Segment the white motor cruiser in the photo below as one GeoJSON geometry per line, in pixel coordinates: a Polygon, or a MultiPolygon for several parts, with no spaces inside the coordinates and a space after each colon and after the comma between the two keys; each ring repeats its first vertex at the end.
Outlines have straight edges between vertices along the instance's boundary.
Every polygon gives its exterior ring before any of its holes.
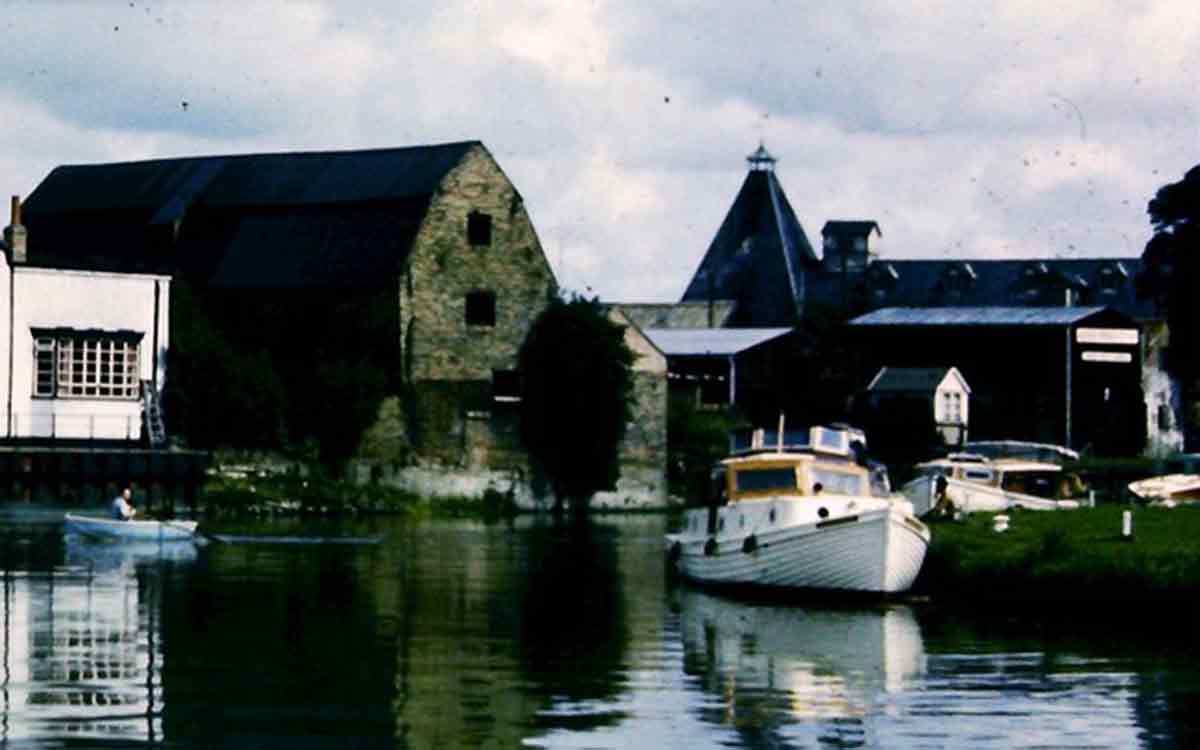
{"type": "Polygon", "coordinates": [[[755,431],[753,439],[720,463],[719,486],[706,506],[685,510],[682,530],[666,537],[668,558],[682,576],[705,583],[884,593],[904,592],[911,586],[922,565],[930,537],[929,529],[915,517],[910,502],[890,491],[885,468],[867,463],[861,454],[865,447],[863,432],[850,428],[813,427],[789,445],[781,428],[774,449],[764,445],[762,430],[755,431]]]}

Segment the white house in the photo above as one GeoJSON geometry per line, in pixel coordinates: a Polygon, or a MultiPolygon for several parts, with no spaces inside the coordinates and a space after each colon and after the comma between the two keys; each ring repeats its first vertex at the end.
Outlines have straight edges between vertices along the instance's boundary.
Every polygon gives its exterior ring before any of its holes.
{"type": "MultiPolygon", "coordinates": [[[[99,253],[93,268],[80,267],[66,268],[30,262],[19,198],[13,197],[11,225],[5,229],[0,271],[0,394],[5,403],[0,416],[0,440],[57,439],[138,441],[144,437],[157,444],[163,437],[158,402],[166,371],[170,275],[128,272],[106,268],[99,253]]],[[[112,241],[98,236],[97,244],[112,241]]]]}
{"type": "Polygon", "coordinates": [[[970,388],[957,368],[906,368],[885,366],[880,369],[866,388],[873,402],[892,397],[925,399],[930,403],[935,423],[943,441],[948,445],[962,445],[968,438],[970,388]]]}

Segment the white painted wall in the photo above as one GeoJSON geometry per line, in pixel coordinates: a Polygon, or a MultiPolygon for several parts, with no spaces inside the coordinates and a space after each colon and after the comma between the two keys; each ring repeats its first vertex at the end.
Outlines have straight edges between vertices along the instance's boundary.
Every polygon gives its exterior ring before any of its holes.
{"type": "Polygon", "coordinates": [[[143,333],[139,350],[139,374],[141,380],[152,380],[154,324],[158,318],[158,387],[164,387],[169,336],[168,321],[170,277],[164,275],[108,273],[10,266],[0,255],[0,400],[0,437],[38,437],[124,439],[136,440],[141,432],[141,400],[66,398],[34,398],[34,361],[32,329],[58,327],[110,331],[129,330],[143,333]],[[155,306],[155,284],[159,286],[159,300],[155,306]]]}

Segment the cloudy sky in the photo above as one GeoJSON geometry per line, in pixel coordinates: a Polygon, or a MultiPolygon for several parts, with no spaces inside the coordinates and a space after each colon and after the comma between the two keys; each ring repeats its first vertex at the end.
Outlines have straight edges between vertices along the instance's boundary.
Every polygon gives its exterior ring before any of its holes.
{"type": "Polygon", "coordinates": [[[779,159],[777,171],[814,247],[828,219],[872,218],[882,225],[881,254],[897,258],[1139,256],[1150,232],[1144,209],[1154,191],[1200,161],[1200,3],[1190,0],[803,2],[628,0],[300,2],[1,0],[0,118],[5,136],[0,159],[0,195],[27,194],[54,165],[204,154],[385,147],[473,139],[483,140],[521,191],[560,283],[613,300],[671,301],[679,297],[745,176],[745,158],[762,140],[779,159]]]}

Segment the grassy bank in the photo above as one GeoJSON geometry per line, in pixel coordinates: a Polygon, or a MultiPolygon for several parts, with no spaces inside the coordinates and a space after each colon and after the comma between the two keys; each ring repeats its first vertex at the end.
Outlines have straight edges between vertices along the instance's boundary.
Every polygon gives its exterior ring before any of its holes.
{"type": "Polygon", "coordinates": [[[991,514],[976,514],[964,520],[933,523],[933,540],[913,592],[940,602],[1023,603],[1046,606],[1085,603],[1124,603],[1151,602],[1191,607],[1200,590],[1200,507],[1142,508],[1113,505],[1075,511],[1010,513],[1010,529],[1004,533],[993,532],[991,514]],[[1133,540],[1122,539],[1122,510],[1133,510],[1133,540]]]}
{"type": "Polygon", "coordinates": [[[407,515],[417,517],[499,517],[512,513],[511,502],[501,493],[486,494],[482,499],[458,498],[428,498],[380,485],[362,485],[340,480],[294,474],[245,477],[213,476],[206,481],[198,495],[198,507],[205,513],[262,515],[305,514],[371,514],[407,515]]]}

